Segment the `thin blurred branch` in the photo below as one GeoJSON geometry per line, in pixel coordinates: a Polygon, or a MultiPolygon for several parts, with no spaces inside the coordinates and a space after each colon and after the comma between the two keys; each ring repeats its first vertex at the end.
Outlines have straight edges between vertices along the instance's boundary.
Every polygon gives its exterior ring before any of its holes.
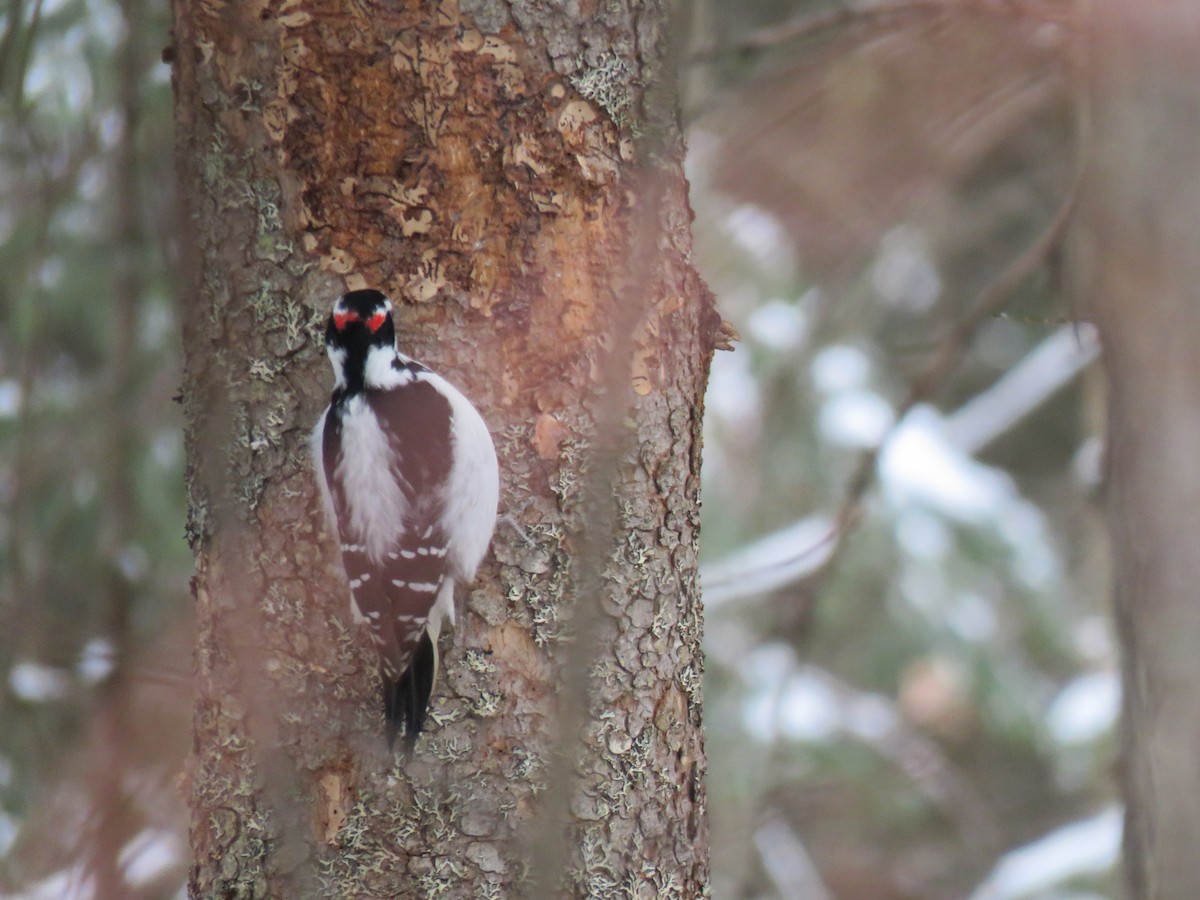
{"type": "Polygon", "coordinates": [[[982,290],[966,315],[956,323],[940,343],[931,362],[913,384],[905,401],[900,407],[898,421],[915,406],[929,398],[961,359],[981,324],[999,313],[1015,288],[1038,268],[1061,241],[1076,204],[1080,185],[1076,182],[1050,222],[1036,241],[1017,257],[991,282],[982,290]]]}
{"type": "Polygon", "coordinates": [[[958,0],[892,0],[888,2],[853,3],[816,13],[805,11],[781,23],[754,30],[728,46],[710,48],[693,54],[690,62],[703,64],[722,58],[765,50],[790,42],[814,37],[835,29],[865,22],[887,25],[887,19],[916,15],[969,14],[975,12],[1006,15],[1069,25],[1071,20],[1063,5],[1049,0],[1012,0],[1003,4],[962,2],[958,0]]]}
{"type": "Polygon", "coordinates": [[[1000,831],[994,811],[936,742],[909,723],[902,710],[883,695],[862,691],[822,669],[812,666],[803,666],[804,674],[817,679],[837,696],[839,708],[846,710],[847,732],[873,749],[891,762],[915,784],[932,804],[958,825],[963,837],[963,847],[980,859],[990,859],[999,848],[1000,831]]]}
{"type": "Polygon", "coordinates": [[[950,328],[933,351],[932,358],[912,384],[897,412],[894,423],[876,446],[863,454],[845,486],[843,499],[822,536],[790,554],[781,555],[777,549],[781,537],[811,518],[769,535],[736,554],[741,559],[753,562],[740,568],[724,563],[704,567],[704,591],[712,590],[717,602],[722,603],[770,589],[797,588],[811,594],[840,558],[848,539],[860,520],[863,499],[873,483],[880,455],[911,410],[930,399],[965,355],[981,323],[997,315],[1015,288],[1039,267],[1063,237],[1078,195],[1077,181],[1040,237],[1015,259],[982,290],[966,314],[950,328]]]}
{"type": "Polygon", "coordinates": [[[10,75],[9,71],[11,62],[14,58],[14,46],[24,18],[23,0],[10,0],[6,13],[4,33],[0,38],[0,95],[6,89],[10,75]]]}
{"type": "Polygon", "coordinates": [[[187,748],[191,682],[178,667],[186,664],[195,635],[190,623],[177,619],[171,627],[131,649],[132,657],[123,663],[124,678],[106,683],[104,692],[89,691],[82,683],[95,683],[111,660],[112,646],[91,648],[82,659],[62,662],[63,672],[91,670],[71,685],[72,693],[86,695],[96,706],[77,741],[59,758],[54,779],[37,784],[37,801],[24,812],[14,845],[0,865],[0,896],[91,897],[102,900],[115,884],[122,900],[144,900],[176,894],[188,861],[184,853],[187,815],[179,797],[181,765],[187,748]],[[130,862],[140,838],[156,834],[174,849],[156,854],[152,869],[160,869],[167,882],[149,878],[146,866],[130,862]],[[97,879],[94,856],[105,844],[110,852],[108,882],[97,879]],[[101,806],[97,801],[107,789],[118,796],[118,804],[101,806]],[[98,839],[97,830],[108,828],[107,841],[98,839]],[[121,716],[117,717],[108,708],[117,705],[121,716]]]}
{"type": "Polygon", "coordinates": [[[836,547],[838,534],[829,516],[818,515],[807,517],[773,532],[726,557],[708,564],[703,569],[703,592],[706,609],[710,611],[741,598],[765,594],[802,580],[826,564],[836,547]],[[798,553],[795,549],[798,545],[805,548],[798,553]]]}
{"type": "Polygon", "coordinates": [[[99,900],[131,896],[132,891],[120,859],[121,851],[144,826],[127,786],[134,763],[132,750],[121,739],[129,730],[130,709],[123,665],[133,649],[132,620],[135,599],[135,587],[118,562],[134,537],[139,513],[136,494],[135,468],[139,435],[136,340],[138,313],[146,283],[138,256],[142,241],[138,138],[140,88],[148,62],[137,25],[146,14],[142,0],[123,0],[120,6],[125,25],[124,36],[115,60],[118,108],[124,137],[114,148],[112,193],[113,251],[111,337],[107,383],[104,467],[105,516],[98,542],[106,564],[106,588],[97,629],[114,647],[112,676],[104,683],[95,724],[99,736],[95,775],[89,782],[90,808],[84,834],[85,866],[99,900]]]}
{"type": "Polygon", "coordinates": [[[30,247],[0,286],[0,301],[11,310],[15,325],[4,338],[16,372],[18,390],[11,452],[12,468],[11,487],[4,512],[8,518],[5,546],[8,562],[7,590],[12,603],[0,610],[0,625],[6,633],[18,636],[9,649],[17,653],[35,654],[46,644],[39,626],[45,619],[32,613],[39,599],[48,561],[36,552],[41,539],[32,523],[36,504],[32,498],[45,448],[40,443],[40,378],[50,352],[43,334],[44,311],[36,276],[52,255],[51,229],[56,217],[71,200],[80,170],[94,154],[98,143],[93,130],[85,127],[68,153],[52,165],[49,161],[51,155],[36,127],[19,116],[14,136],[29,164],[12,193],[34,223],[30,247]]]}
{"type": "Polygon", "coordinates": [[[35,0],[33,12],[26,26],[24,19],[23,0],[14,0],[7,14],[5,32],[0,41],[0,94],[9,89],[11,84],[11,108],[19,114],[23,105],[25,75],[42,18],[43,0],[35,0]]]}
{"type": "Polygon", "coordinates": [[[699,51],[692,56],[691,63],[707,63],[723,58],[764,50],[789,42],[812,37],[837,28],[868,20],[876,20],[913,14],[935,14],[946,11],[950,5],[944,0],[902,0],[896,2],[873,3],[841,6],[819,13],[804,12],[784,22],[752,31],[731,45],[699,51]]]}
{"type": "MultiPolygon", "coordinates": [[[[18,0],[0,25],[0,159],[8,189],[0,206],[0,248],[8,275],[0,289],[5,328],[0,343],[0,381],[5,387],[3,488],[0,625],[6,626],[0,664],[8,689],[0,693],[0,715],[8,725],[0,757],[7,789],[0,815],[5,824],[0,870],[3,889],[33,890],[43,880],[81,896],[134,898],[157,895],[131,872],[130,850],[138,836],[155,829],[183,834],[182,805],[173,783],[188,722],[176,714],[191,681],[173,666],[187,654],[148,652],[184,582],[177,552],[175,492],[163,492],[173,469],[170,445],[152,446],[166,431],[163,398],[147,397],[144,375],[168,353],[160,328],[140,329],[146,297],[152,296],[158,263],[147,256],[142,185],[161,182],[162,152],[148,163],[138,144],[141,117],[151,118],[164,88],[151,80],[147,41],[162,33],[165,13],[136,0],[121,3],[119,17],[89,17],[87,4],[18,0]],[[17,676],[43,677],[48,690],[23,690],[17,676]]],[[[169,880],[179,883],[181,859],[175,858],[169,880]]]]}
{"type": "Polygon", "coordinates": [[[754,832],[754,844],[766,873],[771,880],[781,898],[805,898],[809,900],[830,900],[831,895],[825,885],[815,864],[798,836],[783,816],[777,810],[767,814],[765,822],[754,832]]]}
{"type": "MultiPolygon", "coordinates": [[[[932,805],[956,825],[963,839],[963,846],[981,861],[991,860],[1001,847],[1001,830],[995,810],[936,742],[911,723],[900,706],[884,695],[859,689],[820,666],[796,663],[793,659],[780,677],[781,686],[792,678],[803,678],[818,686],[833,699],[832,707],[839,711],[838,732],[866,745],[892,764],[910,780],[932,805]]],[[[744,653],[734,649],[752,641],[748,636],[743,641],[732,635],[745,629],[729,621],[722,626],[729,630],[720,641],[710,643],[709,658],[740,678],[744,678],[744,653]]],[[[774,717],[779,718],[782,689],[774,707],[774,717]]],[[[775,754],[766,765],[774,765],[775,754]]],[[[766,783],[774,783],[778,779],[765,779],[766,783]]]]}
{"type": "MultiPolygon", "coordinates": [[[[1087,322],[1061,327],[992,385],[945,418],[946,438],[958,449],[972,456],[1000,437],[1052,397],[1098,357],[1100,349],[1096,332],[1087,322]]],[[[791,523],[704,567],[705,607],[711,611],[744,597],[761,596],[804,580],[829,563],[840,538],[832,516],[815,514],[791,523]]]]}
{"type": "Polygon", "coordinates": [[[1088,322],[1062,326],[1047,337],[1022,360],[1002,375],[993,385],[968,401],[945,420],[947,437],[954,446],[969,454],[977,454],[1042,405],[1098,358],[1100,351],[1098,333],[1088,322]]]}

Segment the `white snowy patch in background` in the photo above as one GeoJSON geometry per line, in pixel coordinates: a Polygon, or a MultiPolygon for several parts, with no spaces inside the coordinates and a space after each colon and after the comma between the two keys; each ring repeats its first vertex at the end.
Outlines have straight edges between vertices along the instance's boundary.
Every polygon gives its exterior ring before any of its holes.
{"type": "Polygon", "coordinates": [[[92,685],[96,684],[108,677],[114,669],[114,648],[111,642],[106,638],[98,637],[90,640],[84,647],[80,654],[76,669],[83,682],[92,685]]]}
{"type": "Polygon", "coordinates": [[[897,727],[899,720],[892,703],[882,695],[866,693],[860,693],[851,698],[849,702],[841,697],[845,731],[871,744],[875,744],[880,741],[890,732],[897,727]]]}
{"type": "Polygon", "coordinates": [[[720,482],[723,476],[741,464],[741,453],[757,445],[761,431],[762,406],[760,383],[749,370],[748,354],[743,353],[717,353],[712,362],[706,400],[706,413],[703,424],[705,450],[704,477],[710,482],[720,482]]]}
{"type": "Polygon", "coordinates": [[[1000,534],[1009,544],[1014,552],[1014,573],[1032,589],[1050,589],[1061,574],[1059,559],[1043,513],[1036,505],[1025,500],[1014,490],[1012,498],[998,509],[997,525],[1000,534]]]}
{"type": "Polygon", "coordinates": [[[830,345],[816,354],[809,368],[815,386],[821,393],[830,394],[861,388],[866,384],[871,372],[871,364],[869,358],[861,349],[847,345],[830,345]]]}
{"type": "Polygon", "coordinates": [[[889,502],[900,510],[910,505],[930,509],[965,523],[981,524],[990,520],[1001,506],[1009,502],[1015,492],[1011,479],[1005,474],[975,461],[959,451],[946,440],[940,426],[940,417],[932,407],[921,406],[914,409],[891,436],[881,455],[879,469],[883,490],[889,502]]]}
{"type": "Polygon", "coordinates": [[[734,598],[764,593],[793,582],[827,563],[836,545],[833,519],[823,515],[807,517],[771,534],[749,546],[705,567],[703,573],[705,608],[711,611],[734,598]]]}
{"type": "Polygon", "coordinates": [[[19,412],[22,401],[22,393],[20,385],[15,379],[0,380],[0,419],[14,418],[19,412]]]}
{"type": "Polygon", "coordinates": [[[849,390],[837,394],[828,399],[821,407],[818,418],[819,429],[823,437],[832,443],[847,447],[870,448],[877,446],[883,439],[895,421],[892,407],[876,393],[866,390],[849,390]]]}
{"type": "Polygon", "coordinates": [[[19,830],[15,821],[12,817],[4,813],[0,813],[0,856],[6,855],[11,849],[16,840],[19,830]]]}
{"type": "Polygon", "coordinates": [[[1119,715],[1121,692],[1119,677],[1115,671],[1105,671],[1085,674],[1068,683],[1061,689],[1048,708],[1045,720],[1049,732],[1060,745],[1074,746],[1091,743],[1112,731],[1119,715]]]}
{"type": "Polygon", "coordinates": [[[39,286],[46,291],[52,291],[61,283],[65,270],[65,264],[62,258],[58,256],[48,257],[37,269],[35,277],[39,286]]]}
{"type": "Polygon", "coordinates": [[[795,665],[795,654],[791,648],[781,643],[773,642],[760,645],[747,655],[737,668],[747,688],[742,708],[743,723],[748,734],[764,743],[772,743],[777,735],[778,706],[782,683],[795,665]]]}
{"type": "Polygon", "coordinates": [[[1021,496],[1012,478],[999,470],[976,461],[948,440],[941,418],[934,408],[923,406],[913,409],[892,433],[882,451],[879,463],[879,475],[883,496],[898,514],[911,507],[929,510],[968,525],[991,528],[1012,549],[1015,574],[1031,588],[1049,589],[1060,573],[1050,534],[1041,510],[1021,496]]]}
{"type": "Polygon", "coordinates": [[[94,878],[84,875],[83,866],[78,864],[69,869],[60,871],[49,876],[38,883],[24,886],[19,894],[0,894],[6,900],[64,900],[64,898],[93,898],[95,891],[94,878]]]}
{"type": "Polygon", "coordinates": [[[1020,900],[1024,898],[1067,897],[1082,898],[1090,895],[1077,893],[1069,894],[1055,892],[1054,888],[1073,878],[1110,871],[1118,862],[1123,828],[1123,812],[1114,804],[1092,817],[1073,822],[1006,854],[993,869],[985,882],[971,895],[970,900],[1020,900]]]}
{"type": "Polygon", "coordinates": [[[837,696],[828,685],[802,668],[792,674],[785,682],[779,696],[777,723],[781,732],[793,740],[816,742],[830,741],[844,726],[837,696]]]}
{"type": "Polygon", "coordinates": [[[773,642],[756,647],[740,665],[739,671],[747,687],[747,700],[743,707],[743,720],[748,734],[768,744],[779,735],[798,741],[826,744],[839,735],[849,735],[870,743],[878,740],[897,726],[897,715],[891,703],[884,697],[866,692],[847,693],[839,688],[829,675],[817,667],[799,664],[793,650],[785,644],[773,642]]]}
{"type": "Polygon", "coordinates": [[[722,353],[714,356],[706,399],[706,411],[724,423],[738,430],[753,426],[756,432],[762,417],[759,380],[751,373],[746,354],[722,353]]]}
{"type": "MultiPolygon", "coordinates": [[[[125,136],[126,128],[126,120],[121,110],[114,107],[101,112],[96,119],[96,130],[102,145],[110,149],[116,147],[125,136]]],[[[81,174],[81,185],[80,196],[86,199],[94,200],[99,198],[100,192],[96,187],[96,181],[101,181],[101,187],[106,176],[101,172],[93,172],[92,177],[85,179],[81,174]],[[94,177],[99,174],[99,178],[94,177]]]]}
{"type": "Polygon", "coordinates": [[[721,139],[711,131],[698,124],[689,129],[687,152],[684,159],[685,176],[691,186],[693,197],[710,196],[711,175],[716,169],[715,161],[721,147],[721,139]]]}
{"type": "MultiPolygon", "coordinates": [[[[919,573],[909,564],[899,578],[907,598],[932,618],[953,609],[955,630],[969,640],[984,639],[995,631],[996,617],[985,592],[957,601],[947,596],[951,586],[937,563],[953,551],[953,523],[991,533],[1010,549],[1012,572],[1025,586],[1038,591],[1052,590],[1061,578],[1061,568],[1045,517],[1038,507],[1023,497],[1011,476],[972,458],[973,444],[960,444],[965,433],[987,443],[993,433],[981,423],[964,430],[958,416],[945,419],[931,406],[917,406],[898,424],[893,424],[894,413],[887,401],[869,389],[872,362],[862,350],[848,345],[834,345],[821,350],[811,362],[810,375],[822,401],[818,424],[825,439],[843,446],[871,447],[883,442],[878,465],[879,491],[895,525],[896,540],[910,562],[928,569],[919,573]]],[[[784,569],[798,579],[827,557],[829,535],[815,534],[811,524],[829,517],[806,517],[793,532],[790,526],[749,546],[734,567],[744,575],[741,585],[713,577],[726,561],[704,567],[706,599],[745,596],[787,583],[784,569]]],[[[708,426],[719,425],[738,440],[722,442],[720,432],[708,431],[706,467],[716,478],[731,465],[733,449],[743,449],[759,438],[763,413],[758,383],[744,358],[734,354],[717,357],[710,389],[708,426]]]]}
{"type": "Polygon", "coordinates": [[[156,433],[151,442],[151,454],[156,464],[169,470],[176,467],[181,463],[183,452],[183,446],[180,434],[177,429],[165,429],[156,433]]]}
{"type": "Polygon", "coordinates": [[[87,33],[89,37],[100,41],[107,50],[114,50],[125,37],[127,32],[126,21],[118,3],[108,0],[86,0],[88,19],[87,33]]]}
{"type": "MultiPolygon", "coordinates": [[[[122,848],[118,857],[118,862],[129,885],[134,888],[148,887],[171,870],[180,866],[186,860],[186,848],[176,835],[163,829],[149,828],[139,833],[122,848]]],[[[26,885],[18,895],[0,893],[0,898],[15,900],[60,900],[64,898],[89,898],[95,895],[95,880],[82,865],[77,864],[52,874],[36,884],[26,885]]],[[[0,842],[4,837],[4,820],[0,818],[0,842]]],[[[182,889],[178,896],[184,897],[182,889]]]]}
{"type": "Polygon", "coordinates": [[[871,364],[867,355],[859,349],[848,345],[833,345],[824,349],[815,356],[810,367],[810,373],[817,391],[825,396],[818,414],[818,427],[822,436],[831,443],[844,447],[871,448],[880,443],[894,423],[894,412],[886,400],[867,386],[871,375],[871,364]]]}
{"type": "Polygon", "coordinates": [[[910,312],[923,312],[935,303],[941,292],[941,280],[929,257],[930,253],[926,237],[919,229],[911,225],[900,225],[887,232],[882,239],[880,252],[871,270],[872,285],[880,298],[890,304],[910,312]]]}
{"type": "Polygon", "coordinates": [[[1104,442],[1099,436],[1091,436],[1084,440],[1077,449],[1072,461],[1072,469],[1075,476],[1082,485],[1089,488],[1097,488],[1102,484],[1104,475],[1104,442]]]}
{"type": "Polygon", "coordinates": [[[947,623],[953,631],[965,640],[980,643],[993,639],[997,633],[998,621],[994,605],[979,593],[968,591],[955,594],[946,605],[943,614],[947,623]]]}
{"type": "Polygon", "coordinates": [[[810,332],[810,320],[806,308],[818,302],[819,294],[817,288],[811,288],[797,302],[775,299],[768,301],[755,309],[746,321],[746,336],[766,348],[778,352],[794,352],[802,347],[810,332]]]}
{"type": "Polygon", "coordinates": [[[173,306],[163,298],[163,302],[151,304],[143,304],[140,311],[140,319],[138,323],[138,337],[139,345],[149,351],[162,347],[174,334],[178,326],[173,311],[173,306]]]}
{"type": "Polygon", "coordinates": [[[42,703],[60,699],[66,695],[69,687],[69,678],[60,670],[40,663],[27,661],[15,664],[9,672],[9,686],[14,695],[24,701],[32,703],[42,703]]]}
{"type": "Polygon", "coordinates": [[[742,708],[747,732],[764,742],[772,742],[778,733],[792,739],[813,742],[827,742],[846,726],[837,695],[820,679],[811,675],[805,667],[798,666],[793,650],[782,643],[774,642],[757,647],[744,662],[742,673],[748,687],[748,700],[742,708]]]}
{"type": "Polygon", "coordinates": [[[896,518],[894,533],[901,547],[906,553],[915,558],[941,562],[954,549],[953,537],[943,520],[924,509],[911,507],[900,511],[896,518]]]}
{"type": "Polygon", "coordinates": [[[1097,329],[1085,323],[1061,327],[1045,338],[1017,364],[1012,366],[994,384],[971,399],[945,420],[945,432],[949,442],[969,453],[976,453],[1015,427],[1028,415],[1073,381],[1077,375],[1099,356],[1100,346],[1097,329]]]}
{"type": "Polygon", "coordinates": [[[791,243],[785,230],[779,220],[765,210],[752,204],[742,204],[733,209],[725,218],[723,224],[725,229],[734,240],[738,244],[761,263],[773,270],[786,268],[791,256],[791,243]]]}
{"type": "Polygon", "coordinates": [[[55,39],[40,42],[25,75],[25,92],[29,99],[47,104],[59,103],[72,113],[81,113],[93,102],[94,86],[84,53],[85,29],[71,28],[55,39]]]}
{"type": "Polygon", "coordinates": [[[184,856],[184,848],[174,834],[160,829],[148,828],[129,841],[121,851],[118,860],[125,873],[126,880],[134,887],[147,885],[164,875],[171,869],[179,865],[184,856]]]}
{"type": "Polygon", "coordinates": [[[1112,622],[1108,616],[1100,613],[1093,613],[1083,618],[1076,623],[1072,636],[1075,647],[1090,663],[1098,667],[1114,668],[1118,665],[1117,654],[1112,631],[1112,622]]]}

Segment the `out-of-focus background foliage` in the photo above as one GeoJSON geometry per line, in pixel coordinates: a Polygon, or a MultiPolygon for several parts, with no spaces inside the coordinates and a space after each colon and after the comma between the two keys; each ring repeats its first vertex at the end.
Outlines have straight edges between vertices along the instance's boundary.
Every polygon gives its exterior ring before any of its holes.
{"type": "Polygon", "coordinates": [[[1072,193],[1079,163],[1065,4],[897,3],[873,15],[847,16],[842,6],[756,1],[697,9],[686,95],[698,263],[743,342],[715,360],[706,415],[704,524],[707,674],[705,694],[716,897],[952,898],[1115,896],[1120,825],[1113,780],[1113,729],[1120,693],[1107,614],[1107,551],[1099,514],[1101,393],[1091,329],[1071,322],[1057,252],[1045,253],[997,311],[973,312],[993,302],[1010,266],[1041,240],[1072,193]],[[855,482],[865,454],[878,451],[865,491],[855,482]]]}
{"type": "Polygon", "coordinates": [[[0,13],[0,657],[0,890],[28,897],[164,897],[178,891],[186,865],[182,800],[176,787],[190,719],[190,650],[184,620],[191,558],[183,537],[182,418],[172,399],[179,387],[180,349],[173,256],[173,149],[169,69],[159,61],[169,26],[166,5],[133,0],[9,0],[0,13]]]}
{"type": "MultiPolygon", "coordinates": [[[[1107,557],[1098,515],[1100,399],[1092,331],[1072,323],[1052,252],[1015,286],[1001,312],[973,313],[1010,264],[1041,238],[1070,194],[1078,163],[1062,4],[905,3],[859,17],[818,2],[692,2],[679,21],[698,263],[743,341],[715,360],[706,417],[704,540],[708,654],[705,696],[716,898],[1113,897],[1120,815],[1114,798],[1112,728],[1119,701],[1107,615],[1107,557]]],[[[188,862],[180,784],[190,716],[187,576],[191,565],[183,534],[181,415],[172,400],[180,381],[168,67],[158,60],[170,28],[165,7],[140,0],[12,0],[0,13],[0,771],[0,895],[176,897],[188,862]]]]}

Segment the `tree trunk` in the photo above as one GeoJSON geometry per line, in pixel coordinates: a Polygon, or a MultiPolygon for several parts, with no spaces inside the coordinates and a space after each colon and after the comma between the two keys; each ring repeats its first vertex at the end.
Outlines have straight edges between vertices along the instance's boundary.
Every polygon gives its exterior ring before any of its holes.
{"type": "Polygon", "coordinates": [[[1090,164],[1076,256],[1085,271],[1084,302],[1101,327],[1109,385],[1109,511],[1113,541],[1117,629],[1123,656],[1122,780],[1126,803],[1125,860],[1132,897],[1189,898],[1200,896],[1200,710],[1200,592],[1200,465],[1200,251],[1200,184],[1197,180],[1196,147],[1200,145],[1200,18],[1193,3],[1178,0],[1146,5],[1103,0],[1092,7],[1091,55],[1092,129],[1088,141],[1090,164]]]}
{"type": "Polygon", "coordinates": [[[176,0],[174,62],[180,164],[196,290],[184,309],[191,539],[197,555],[198,673],[190,780],[194,897],[286,897],[701,896],[707,880],[697,546],[701,402],[716,322],[707,293],[690,265],[689,217],[666,47],[665,2],[588,4],[575,16],[538,1],[359,4],[324,0],[228,5],[176,0]],[[339,292],[377,286],[396,300],[401,349],[450,376],[485,413],[500,453],[503,488],[498,535],[444,652],[429,728],[409,762],[387,753],[370,642],[348,622],[346,587],[318,509],[305,442],[332,385],[322,346],[323,320],[339,292]]]}

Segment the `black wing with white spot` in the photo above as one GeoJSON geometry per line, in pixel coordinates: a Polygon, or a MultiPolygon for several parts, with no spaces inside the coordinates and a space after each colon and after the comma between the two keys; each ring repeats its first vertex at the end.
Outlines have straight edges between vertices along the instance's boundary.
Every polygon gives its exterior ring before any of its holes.
{"type": "Polygon", "coordinates": [[[366,621],[381,658],[381,665],[386,676],[394,680],[402,674],[428,621],[431,610],[446,577],[445,538],[438,527],[415,528],[406,533],[381,564],[374,563],[359,545],[342,545],[342,556],[357,613],[366,621]]]}

